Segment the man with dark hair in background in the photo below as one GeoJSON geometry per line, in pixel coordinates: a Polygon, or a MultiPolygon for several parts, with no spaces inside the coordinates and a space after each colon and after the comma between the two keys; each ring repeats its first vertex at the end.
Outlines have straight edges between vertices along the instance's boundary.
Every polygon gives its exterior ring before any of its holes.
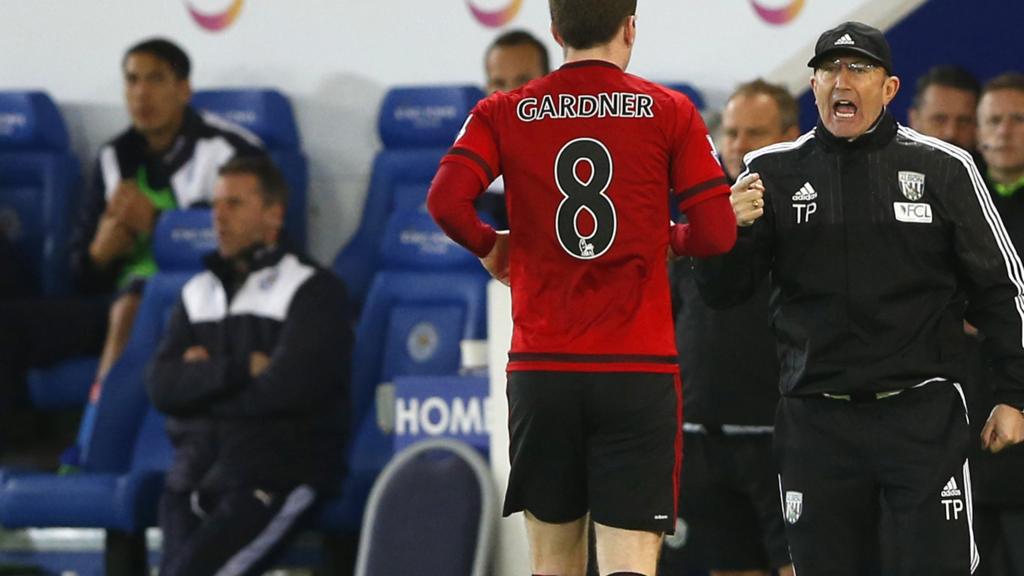
{"type": "Polygon", "coordinates": [[[625,73],[636,38],[636,0],[549,0],[553,36],[564,49],[565,63],[560,69],[513,92],[495,94],[476,105],[450,152],[443,160],[428,195],[428,209],[448,235],[478,256],[489,273],[512,288],[513,332],[508,371],[511,470],[503,513],[525,512],[534,575],[582,576],[586,565],[588,513],[595,523],[598,565],[602,576],[654,576],[662,534],[674,530],[682,414],[665,255],[711,255],[727,250],[735,238],[734,216],[726,199],[728,189],[700,114],[684,95],[625,73]],[[498,233],[479,219],[472,202],[501,173],[504,173],[511,232],[498,233]],[[670,226],[667,195],[671,189],[689,223],[670,226]]]}
{"type": "MultiPolygon", "coordinates": [[[[484,64],[487,94],[512,91],[537,78],[547,75],[550,71],[550,62],[547,49],[541,41],[525,30],[513,30],[501,34],[490,44],[485,53],[484,64]]],[[[497,229],[508,229],[507,211],[505,204],[503,179],[499,177],[477,200],[476,205],[481,212],[488,215],[497,229]]]]}
{"type": "Polygon", "coordinates": [[[270,557],[287,543],[323,493],[336,485],[344,470],[343,453],[348,425],[350,357],[353,338],[345,287],[334,275],[312,264],[282,244],[281,233],[287,195],[285,180],[267,157],[237,158],[222,166],[213,196],[213,217],[218,240],[218,249],[203,260],[207,269],[187,282],[148,374],[147,387],[155,407],[168,415],[167,427],[175,452],[160,506],[160,524],[163,534],[162,576],[260,575],[270,557]]]}
{"type": "Polygon", "coordinates": [[[503,33],[492,42],[485,53],[484,66],[486,77],[486,92],[490,94],[515,90],[533,79],[547,75],[550,71],[550,63],[547,49],[541,41],[525,30],[514,30],[503,33]]]}
{"type": "MultiPolygon", "coordinates": [[[[1017,250],[1024,246],[1024,74],[1007,73],[990,80],[983,88],[978,110],[978,132],[979,148],[987,166],[986,178],[993,201],[1017,250]]],[[[1014,446],[998,454],[979,452],[974,456],[975,489],[978,507],[975,521],[982,561],[977,574],[981,576],[1024,576],[1024,479],[1024,446],[1014,446]]],[[[971,411],[975,419],[985,419],[995,403],[988,386],[980,386],[976,409],[971,411]]],[[[985,334],[980,333],[983,360],[990,361],[994,351],[985,334]]],[[[991,377],[984,369],[981,373],[983,379],[991,377]]]]}
{"type": "Polygon", "coordinates": [[[970,438],[967,409],[960,383],[964,373],[965,317],[993,342],[993,384],[997,403],[983,429],[982,446],[995,453],[1024,439],[1024,267],[1008,238],[971,156],[961,149],[899,125],[886,109],[900,88],[888,43],[880,29],[851,21],[821,33],[808,65],[819,118],[816,128],[790,144],[781,144],[752,152],[730,198],[743,233],[729,254],[699,262],[697,275],[702,297],[717,307],[745,301],[770,272],[772,314],[780,361],[780,403],[776,412],[775,441],[789,546],[797,575],[861,576],[871,572],[878,548],[880,506],[892,513],[897,565],[884,572],[906,576],[963,576],[978,566],[973,531],[971,475],[967,460],[970,438]]]}
{"type": "MultiPolygon", "coordinates": [[[[90,400],[96,400],[100,383],[127,344],[145,280],[155,272],[150,237],[161,210],[209,204],[217,168],[236,155],[261,154],[259,140],[240,128],[219,119],[201,115],[189,106],[192,91],[190,81],[191,63],[186,53],[170,40],[155,38],[136,43],[125,52],[121,62],[125,103],[132,125],[100,149],[91,185],[84,193],[71,237],[71,265],[76,289],[82,297],[70,300],[13,301],[0,307],[0,378],[7,389],[19,385],[27,368],[48,365],[74,356],[101,354],[90,400]]],[[[78,456],[68,453],[65,463],[74,466],[78,456]]]]}
{"type": "Polygon", "coordinates": [[[973,154],[976,150],[977,108],[981,87],[977,79],[968,71],[958,66],[947,65],[934,67],[917,80],[915,93],[908,112],[909,126],[923,134],[935,137],[960,147],[973,154]]]}
{"type": "MultiPolygon", "coordinates": [[[[752,298],[736,308],[715,311],[702,301],[692,271],[693,259],[685,258],[674,262],[672,272],[674,302],[676,306],[676,335],[684,399],[684,445],[687,450],[680,483],[680,520],[685,528],[666,540],[661,571],[668,573],[682,564],[710,569],[712,576],[763,576],[776,569],[783,575],[792,575],[779,500],[777,472],[772,451],[772,427],[778,396],[778,368],[768,303],[769,287],[766,279],[752,298]],[[741,362],[734,356],[736,347],[745,351],[741,362]]],[[[729,98],[723,111],[719,149],[727,175],[733,180],[742,170],[744,156],[754,150],[798,137],[798,104],[785,88],[759,79],[740,85],[729,98]]]]}
{"type": "Polygon", "coordinates": [[[145,280],[156,271],[150,239],[160,211],[209,203],[217,168],[236,155],[259,154],[259,140],[242,129],[217,118],[201,115],[189,106],[192,91],[190,81],[191,62],[183,50],[169,40],[157,38],[141,42],[128,49],[122,61],[126,104],[133,125],[101,149],[91,189],[85,198],[72,240],[72,265],[79,288],[88,293],[119,292],[111,308],[108,328],[96,380],[100,382],[126,345],[145,280]]]}

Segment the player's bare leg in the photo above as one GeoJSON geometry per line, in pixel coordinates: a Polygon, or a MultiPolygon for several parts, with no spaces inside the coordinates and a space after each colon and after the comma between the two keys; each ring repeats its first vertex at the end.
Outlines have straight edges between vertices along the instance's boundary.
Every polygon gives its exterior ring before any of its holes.
{"type": "Polygon", "coordinates": [[[662,534],[653,532],[619,529],[595,523],[597,561],[601,576],[605,576],[619,572],[634,573],[646,576],[656,576],[658,557],[662,543],[662,534]]]}
{"type": "Polygon", "coordinates": [[[558,576],[583,576],[586,570],[587,552],[587,516],[567,523],[557,524],[546,523],[533,516],[529,511],[524,511],[531,557],[532,574],[558,576]]]}

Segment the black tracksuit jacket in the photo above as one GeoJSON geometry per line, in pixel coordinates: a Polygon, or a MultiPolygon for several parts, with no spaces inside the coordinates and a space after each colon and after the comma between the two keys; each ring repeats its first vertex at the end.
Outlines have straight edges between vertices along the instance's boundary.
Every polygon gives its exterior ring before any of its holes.
{"type": "Polygon", "coordinates": [[[748,171],[761,174],[765,187],[765,214],[754,225],[740,230],[740,238],[731,253],[700,262],[697,269],[700,292],[713,307],[729,306],[750,297],[765,274],[771,272],[771,305],[780,358],[780,390],[785,396],[902,390],[937,377],[958,381],[964,369],[965,339],[962,323],[965,317],[986,334],[993,346],[994,390],[997,401],[1024,408],[1024,268],[997,214],[983,180],[968,153],[900,126],[886,111],[869,132],[852,141],[834,137],[821,124],[794,142],[771,146],[747,155],[748,171]]]}
{"type": "Polygon", "coordinates": [[[166,481],[170,490],[223,492],[238,489],[284,490],[305,483],[325,491],[336,485],[344,470],[343,454],[349,423],[349,389],[352,336],[345,286],[335,276],[280,248],[259,250],[250,256],[251,272],[240,276],[229,263],[214,253],[206,258],[208,270],[187,282],[147,378],[148,393],[157,409],[167,414],[167,429],[176,453],[166,481]],[[254,378],[249,375],[250,354],[256,350],[270,356],[269,368],[254,378]],[[209,361],[183,362],[183,353],[191,346],[203,346],[211,356],[209,361]]]}

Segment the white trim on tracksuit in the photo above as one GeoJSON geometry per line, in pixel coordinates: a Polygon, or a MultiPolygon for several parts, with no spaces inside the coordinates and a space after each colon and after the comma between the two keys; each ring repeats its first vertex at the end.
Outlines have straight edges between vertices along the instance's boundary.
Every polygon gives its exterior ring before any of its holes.
{"type": "Polygon", "coordinates": [[[314,490],[309,485],[300,485],[291,491],[281,508],[264,529],[251,543],[240,550],[225,563],[214,576],[238,576],[245,573],[256,563],[264,558],[270,551],[291,529],[293,525],[300,515],[313,504],[316,496],[314,490]]]}

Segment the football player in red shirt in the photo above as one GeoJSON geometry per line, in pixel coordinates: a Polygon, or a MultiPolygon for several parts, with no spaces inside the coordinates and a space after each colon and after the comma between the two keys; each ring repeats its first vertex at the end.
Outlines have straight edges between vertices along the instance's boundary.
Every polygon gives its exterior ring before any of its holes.
{"type": "Polygon", "coordinates": [[[493,95],[476,105],[451,151],[443,160],[428,196],[428,209],[449,236],[479,256],[491,275],[512,287],[513,338],[508,367],[511,472],[503,513],[525,512],[534,574],[573,576],[585,573],[587,513],[595,520],[600,574],[654,576],[661,536],[674,528],[681,439],[681,405],[665,254],[704,256],[727,252],[735,242],[736,227],[726,181],[699,113],[685,96],[624,72],[636,38],[635,0],[550,0],[553,34],[564,50],[566,62],[560,69],[517,90],[493,95]],[[497,232],[479,220],[472,202],[497,175],[504,175],[510,232],[497,232]],[[670,225],[667,195],[672,191],[689,223],[670,225]]]}

